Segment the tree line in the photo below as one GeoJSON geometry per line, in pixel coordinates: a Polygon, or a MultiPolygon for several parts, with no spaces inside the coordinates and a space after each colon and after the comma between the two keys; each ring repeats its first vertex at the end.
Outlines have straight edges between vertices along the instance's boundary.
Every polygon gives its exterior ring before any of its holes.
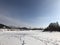
{"type": "Polygon", "coordinates": [[[50,23],[47,28],[43,29],[45,28],[31,28],[23,27],[19,27],[7,26],[3,24],[0,24],[0,29],[15,29],[26,30],[43,30],[43,32],[48,31],[52,32],[53,31],[60,31],[60,26],[58,22],[54,22],[56,23],[50,23]]]}
{"type": "Polygon", "coordinates": [[[0,24],[0,29],[15,29],[26,30],[43,30],[43,28],[31,28],[23,27],[19,27],[9,26],[2,24],[0,24]]]}

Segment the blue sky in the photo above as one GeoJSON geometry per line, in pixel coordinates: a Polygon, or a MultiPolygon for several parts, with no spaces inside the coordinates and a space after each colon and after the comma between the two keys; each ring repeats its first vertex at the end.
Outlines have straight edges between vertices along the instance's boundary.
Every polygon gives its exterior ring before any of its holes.
{"type": "Polygon", "coordinates": [[[49,23],[53,22],[57,22],[57,20],[60,24],[60,0],[0,0],[0,23],[2,23],[8,25],[22,26],[26,26],[29,27],[27,26],[31,27],[29,26],[34,27],[44,27],[48,26],[49,23]]]}

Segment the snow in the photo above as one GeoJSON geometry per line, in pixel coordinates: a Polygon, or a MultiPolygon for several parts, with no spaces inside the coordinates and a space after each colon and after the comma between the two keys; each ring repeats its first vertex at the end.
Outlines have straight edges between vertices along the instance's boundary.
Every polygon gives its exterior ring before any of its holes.
{"type": "Polygon", "coordinates": [[[0,32],[0,45],[60,45],[60,32],[44,32],[40,31],[36,30],[38,31],[34,31],[30,30],[32,31],[6,31],[0,32]]]}

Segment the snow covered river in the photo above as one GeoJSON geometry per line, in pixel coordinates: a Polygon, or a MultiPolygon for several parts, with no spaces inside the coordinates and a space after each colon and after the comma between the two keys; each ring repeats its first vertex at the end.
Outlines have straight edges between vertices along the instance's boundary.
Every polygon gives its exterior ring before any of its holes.
{"type": "Polygon", "coordinates": [[[60,45],[60,32],[47,32],[35,31],[3,31],[5,32],[0,32],[0,45],[60,45]]]}

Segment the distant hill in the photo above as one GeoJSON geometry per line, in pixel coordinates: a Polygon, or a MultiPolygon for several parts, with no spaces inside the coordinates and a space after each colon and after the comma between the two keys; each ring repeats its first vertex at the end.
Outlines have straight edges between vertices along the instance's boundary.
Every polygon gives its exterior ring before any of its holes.
{"type": "Polygon", "coordinates": [[[7,29],[11,29],[12,28],[3,24],[0,24],[0,28],[2,29],[7,28],[7,29]]]}

